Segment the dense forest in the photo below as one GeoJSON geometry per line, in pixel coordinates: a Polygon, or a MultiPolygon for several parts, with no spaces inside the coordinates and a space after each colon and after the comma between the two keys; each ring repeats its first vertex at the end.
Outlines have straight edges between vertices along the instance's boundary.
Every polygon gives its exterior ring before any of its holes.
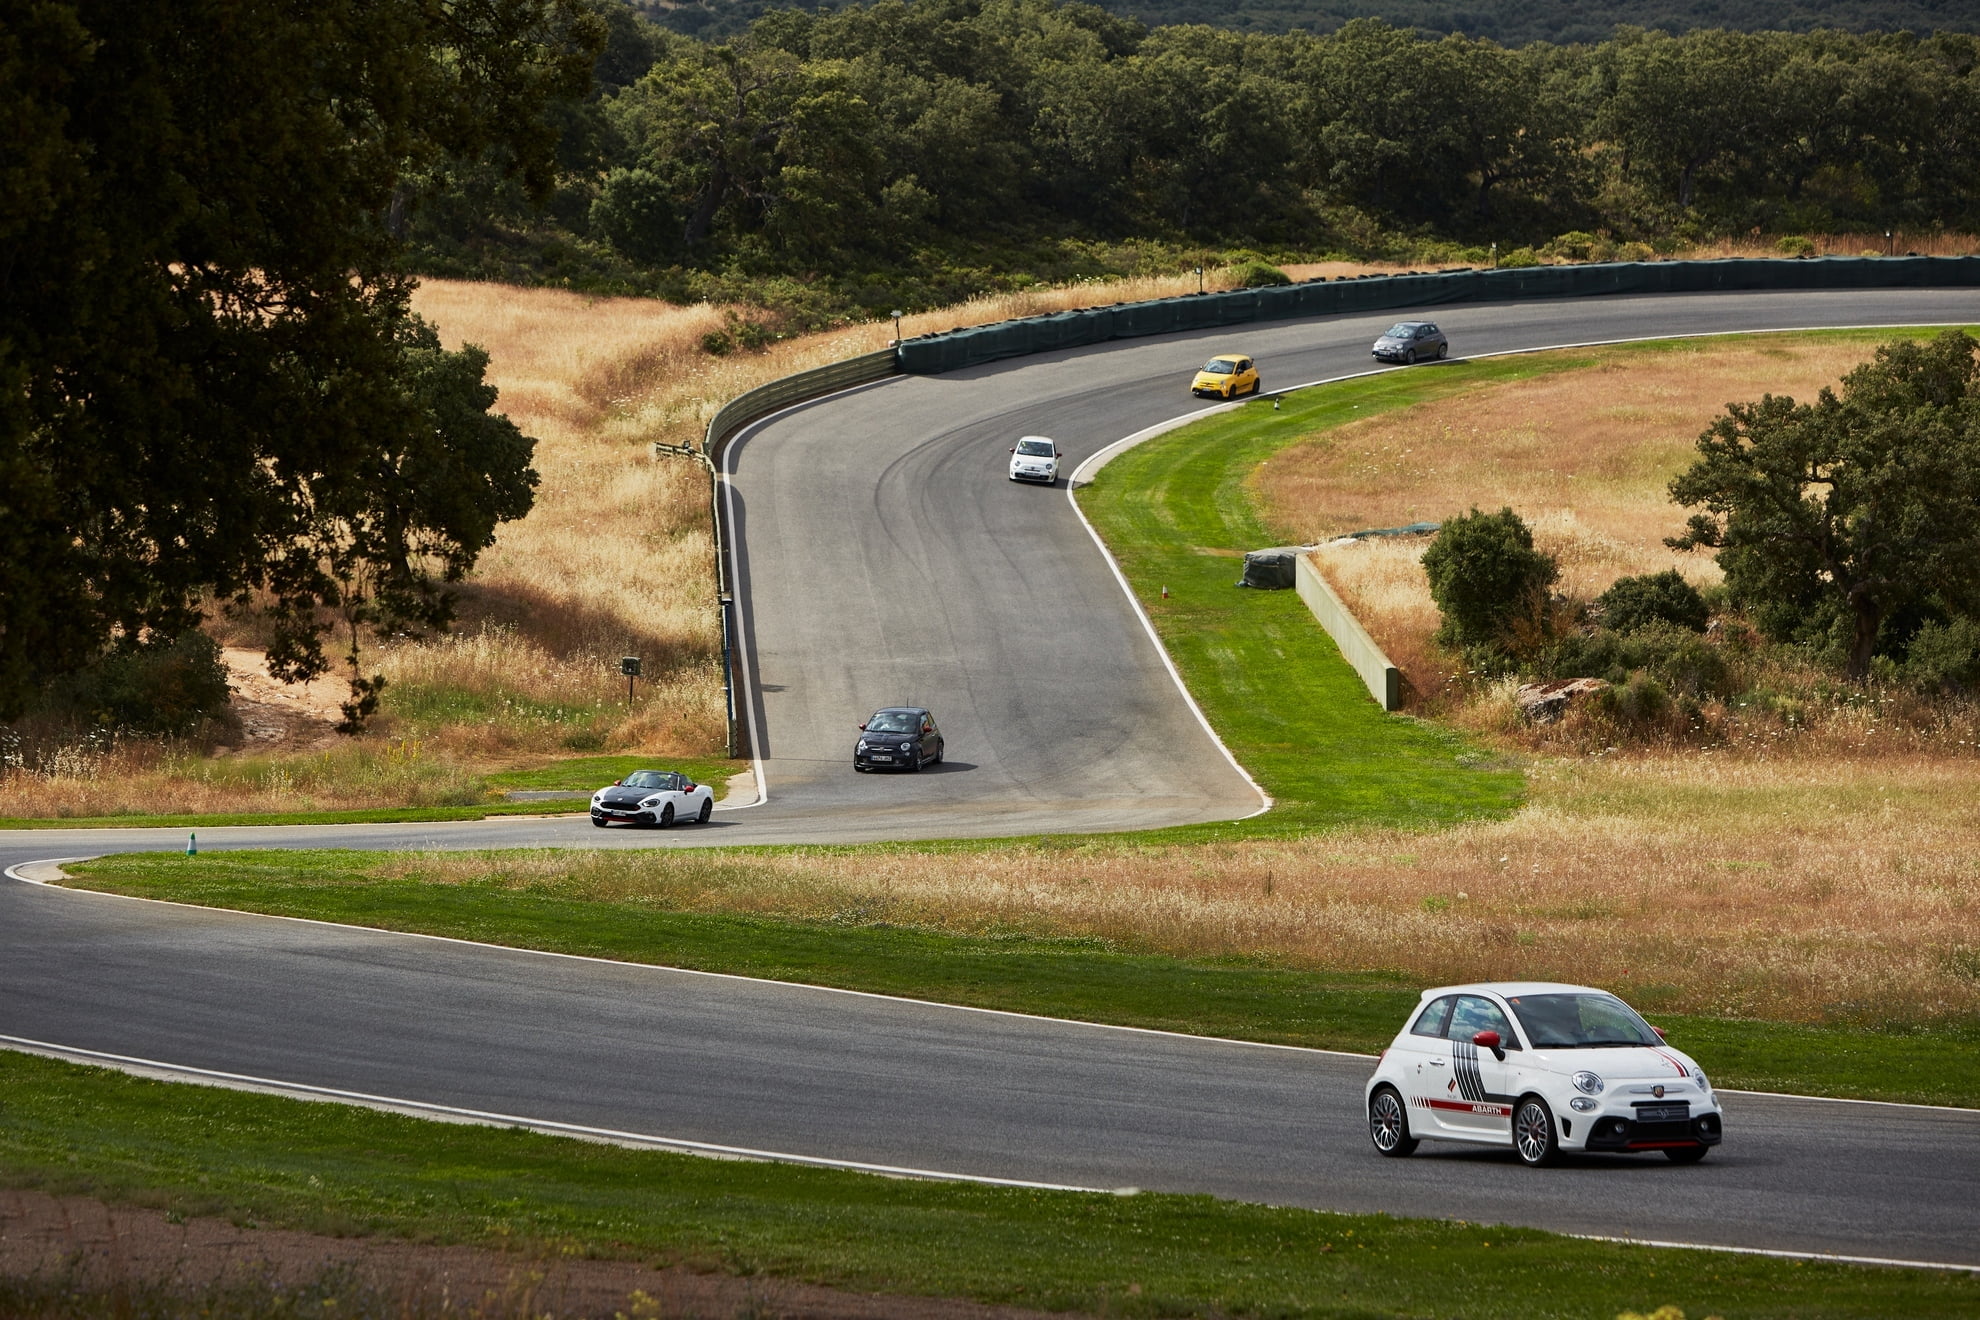
{"type": "MultiPolygon", "coordinates": [[[[1525,0],[1111,0],[1102,7],[1152,26],[1202,24],[1246,32],[1332,31],[1359,17],[1375,17],[1394,25],[1439,34],[1457,33],[1515,46],[1540,41],[1558,44],[1597,42],[1613,36],[1619,27],[1634,26],[1676,33],[1712,27],[1749,32],[1835,30],[1858,32],[1980,31],[1980,9],[1968,0],[1557,0],[1541,5],[1525,0]]],[[[816,11],[834,8],[833,3],[779,3],[775,0],[644,0],[647,16],[673,30],[705,37],[734,36],[772,9],[795,7],[816,11]]]]}
{"type": "Polygon", "coordinates": [[[716,44],[659,29],[617,0],[595,0],[611,31],[590,96],[554,109],[559,171],[545,208],[532,206],[499,153],[435,163],[410,180],[416,261],[423,271],[779,304],[798,319],[930,305],[1014,280],[1096,275],[1197,250],[1481,259],[1569,236],[1574,256],[1635,253],[1725,234],[1864,232],[1973,225],[1980,182],[1980,38],[1968,35],[1628,31],[1597,45],[1516,47],[1357,20],[1330,34],[1247,34],[1211,27],[1148,28],[1090,5],[1039,0],[892,0],[825,13],[776,10],[735,40],[716,44]]]}

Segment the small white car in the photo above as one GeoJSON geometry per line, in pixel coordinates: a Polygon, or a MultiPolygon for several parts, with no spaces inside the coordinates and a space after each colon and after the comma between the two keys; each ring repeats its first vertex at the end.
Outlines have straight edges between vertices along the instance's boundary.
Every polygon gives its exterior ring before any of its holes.
{"type": "Polygon", "coordinates": [[[1424,1138],[1512,1148],[1528,1166],[1548,1165],[1561,1152],[1661,1152],[1677,1163],[1696,1162],[1722,1140],[1722,1111],[1702,1069],[1612,993],[1586,987],[1549,983],[1488,983],[1427,989],[1409,1021],[1382,1055],[1364,1093],[1372,1144],[1384,1156],[1409,1156],[1424,1138]]]}
{"type": "Polygon", "coordinates": [[[1059,473],[1059,462],[1062,456],[1053,439],[1039,436],[1024,436],[1012,447],[1008,473],[1010,480],[1039,482],[1048,485],[1056,483],[1059,473]]]}
{"type": "Polygon", "coordinates": [[[712,789],[677,772],[658,770],[638,770],[593,794],[590,805],[592,825],[603,828],[614,822],[664,827],[687,821],[706,823],[712,815],[712,789]]]}

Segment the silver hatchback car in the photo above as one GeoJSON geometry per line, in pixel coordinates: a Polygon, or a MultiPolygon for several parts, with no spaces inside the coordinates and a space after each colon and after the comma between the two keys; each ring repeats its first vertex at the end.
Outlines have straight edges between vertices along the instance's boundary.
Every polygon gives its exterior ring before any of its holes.
{"type": "Polygon", "coordinates": [[[1434,322],[1405,321],[1393,325],[1374,342],[1371,355],[1380,360],[1413,364],[1421,360],[1446,358],[1449,347],[1447,337],[1434,322]]]}

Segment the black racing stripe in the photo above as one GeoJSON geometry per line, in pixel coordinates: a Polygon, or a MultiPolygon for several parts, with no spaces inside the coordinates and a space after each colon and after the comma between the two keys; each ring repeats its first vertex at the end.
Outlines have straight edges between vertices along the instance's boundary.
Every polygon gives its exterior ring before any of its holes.
{"type": "Polygon", "coordinates": [[[1482,1077],[1478,1068],[1477,1047],[1468,1041],[1452,1040],[1454,1069],[1461,1096],[1466,1100],[1476,1103],[1485,1099],[1482,1077]]]}

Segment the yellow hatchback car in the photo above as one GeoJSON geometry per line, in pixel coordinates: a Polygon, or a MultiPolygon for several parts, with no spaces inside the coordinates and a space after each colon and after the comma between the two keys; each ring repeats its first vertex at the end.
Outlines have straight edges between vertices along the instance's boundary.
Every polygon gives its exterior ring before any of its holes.
{"type": "Polygon", "coordinates": [[[1219,397],[1227,399],[1257,391],[1261,385],[1260,377],[1252,359],[1244,354],[1226,353],[1214,357],[1196,373],[1191,386],[1192,394],[1199,397],[1219,397]]]}

